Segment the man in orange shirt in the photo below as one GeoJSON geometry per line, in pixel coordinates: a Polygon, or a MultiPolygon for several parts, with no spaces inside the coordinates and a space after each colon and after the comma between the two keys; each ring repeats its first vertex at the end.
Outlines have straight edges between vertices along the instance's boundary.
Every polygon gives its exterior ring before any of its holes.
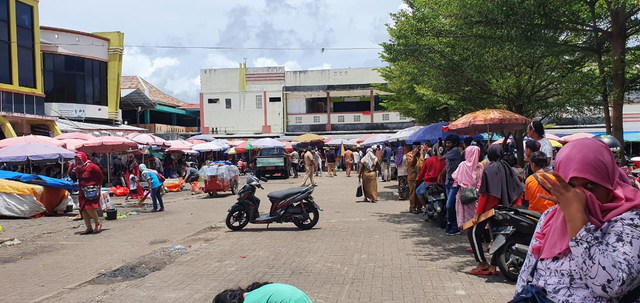
{"type": "Polygon", "coordinates": [[[525,198],[529,203],[529,210],[544,213],[546,210],[555,205],[554,202],[539,197],[538,194],[551,195],[544,187],[542,187],[536,178],[542,178],[541,174],[545,174],[555,181],[555,177],[548,173],[546,173],[544,169],[547,165],[547,155],[540,151],[535,151],[530,158],[530,163],[532,170],[534,173],[525,180],[525,198]]]}

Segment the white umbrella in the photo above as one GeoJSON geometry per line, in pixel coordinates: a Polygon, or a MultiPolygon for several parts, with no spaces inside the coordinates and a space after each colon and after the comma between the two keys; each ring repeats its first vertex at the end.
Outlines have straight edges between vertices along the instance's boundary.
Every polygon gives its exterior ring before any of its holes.
{"type": "Polygon", "coordinates": [[[203,152],[221,151],[225,150],[227,147],[217,142],[213,141],[209,142],[195,145],[192,148],[192,150],[203,152]]]}
{"type": "Polygon", "coordinates": [[[401,130],[390,136],[388,140],[389,142],[393,142],[406,141],[409,137],[422,128],[422,126],[414,126],[412,127],[406,128],[401,130]]]}
{"type": "Polygon", "coordinates": [[[285,144],[274,139],[268,138],[262,138],[264,139],[259,139],[250,143],[251,146],[255,148],[259,147],[264,148],[271,148],[280,147],[284,148],[285,144]]]}
{"type": "Polygon", "coordinates": [[[351,147],[353,146],[357,146],[357,143],[354,142],[346,139],[335,139],[325,143],[325,145],[330,146],[340,146],[342,145],[351,147]]]}
{"type": "Polygon", "coordinates": [[[377,144],[386,142],[389,139],[390,135],[386,134],[379,134],[366,139],[362,144],[361,142],[361,146],[369,146],[377,144]]]}

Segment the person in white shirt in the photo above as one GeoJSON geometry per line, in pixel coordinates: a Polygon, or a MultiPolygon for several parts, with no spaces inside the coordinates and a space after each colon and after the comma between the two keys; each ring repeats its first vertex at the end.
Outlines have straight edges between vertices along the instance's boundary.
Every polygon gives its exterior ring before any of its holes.
{"type": "Polygon", "coordinates": [[[362,151],[358,150],[357,151],[353,153],[355,167],[355,171],[358,172],[359,170],[359,166],[361,158],[361,152],[362,151]]]}
{"type": "Polygon", "coordinates": [[[553,170],[553,148],[550,142],[544,136],[545,132],[543,124],[539,121],[532,121],[529,125],[527,129],[527,135],[532,139],[540,143],[540,151],[544,153],[547,157],[547,166],[544,168],[547,173],[553,170]]]}

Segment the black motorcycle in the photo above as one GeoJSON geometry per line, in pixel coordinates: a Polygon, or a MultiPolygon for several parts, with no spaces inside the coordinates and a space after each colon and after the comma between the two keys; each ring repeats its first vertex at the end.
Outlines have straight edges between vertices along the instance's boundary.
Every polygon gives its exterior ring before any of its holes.
{"type": "Polygon", "coordinates": [[[509,280],[516,281],[521,270],[529,249],[529,245],[534,233],[541,214],[537,212],[501,206],[494,210],[494,215],[490,220],[492,228],[493,242],[489,254],[496,254],[498,266],[502,274],[509,280]]]}
{"type": "Polygon", "coordinates": [[[446,207],[447,197],[445,188],[441,185],[435,184],[433,185],[429,185],[425,194],[425,199],[426,203],[424,216],[426,217],[424,221],[438,221],[439,227],[443,229],[446,228],[447,223],[446,216],[446,207]]]}
{"type": "Polygon", "coordinates": [[[255,196],[257,188],[264,189],[259,181],[268,182],[264,177],[260,179],[250,174],[247,178],[246,184],[242,187],[238,193],[238,201],[230,208],[225,222],[227,227],[234,231],[243,229],[248,223],[259,224],[268,224],[276,222],[279,223],[292,222],[299,228],[305,230],[311,229],[318,223],[319,217],[319,210],[322,210],[315,202],[311,195],[316,187],[310,186],[304,187],[297,187],[279,191],[273,192],[267,195],[271,203],[270,212],[259,216],[260,199],[255,196]]]}

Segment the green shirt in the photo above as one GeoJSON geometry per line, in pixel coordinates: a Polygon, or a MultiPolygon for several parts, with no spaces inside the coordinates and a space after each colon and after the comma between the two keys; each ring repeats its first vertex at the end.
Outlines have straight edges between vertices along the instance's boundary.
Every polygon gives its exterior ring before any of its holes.
{"type": "Polygon", "coordinates": [[[250,292],[245,293],[245,297],[244,302],[247,303],[312,303],[309,297],[301,290],[291,285],[286,284],[272,283],[273,284],[268,284],[250,292]]]}

